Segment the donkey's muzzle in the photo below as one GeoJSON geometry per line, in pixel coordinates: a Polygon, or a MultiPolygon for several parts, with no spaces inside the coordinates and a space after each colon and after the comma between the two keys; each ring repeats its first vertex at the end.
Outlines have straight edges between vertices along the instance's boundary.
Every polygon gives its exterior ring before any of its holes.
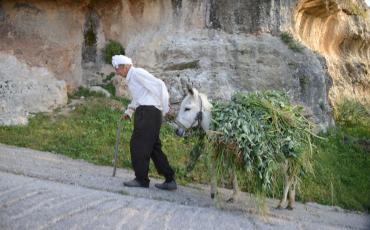
{"type": "Polygon", "coordinates": [[[175,134],[181,137],[183,137],[185,134],[185,129],[181,128],[177,128],[179,129],[176,129],[175,133],[177,133],[175,134]]]}

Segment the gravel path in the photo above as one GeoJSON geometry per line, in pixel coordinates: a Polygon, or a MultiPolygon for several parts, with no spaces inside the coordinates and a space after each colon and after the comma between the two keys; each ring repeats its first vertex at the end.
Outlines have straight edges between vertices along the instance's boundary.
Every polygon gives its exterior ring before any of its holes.
{"type": "Polygon", "coordinates": [[[176,192],[168,192],[155,189],[153,184],[160,181],[151,178],[151,187],[147,189],[122,187],[122,182],[134,178],[131,170],[118,169],[116,177],[112,177],[112,167],[97,166],[78,160],[74,160],[60,155],[0,144],[0,229],[152,229],[370,229],[370,215],[362,213],[351,212],[335,207],[319,205],[314,203],[302,204],[298,203],[294,211],[273,209],[279,201],[270,199],[266,202],[270,210],[264,218],[255,214],[255,208],[250,194],[242,194],[241,201],[231,204],[224,202],[232,192],[228,190],[221,190],[221,198],[216,202],[209,198],[209,187],[201,185],[180,186],[176,192]]]}

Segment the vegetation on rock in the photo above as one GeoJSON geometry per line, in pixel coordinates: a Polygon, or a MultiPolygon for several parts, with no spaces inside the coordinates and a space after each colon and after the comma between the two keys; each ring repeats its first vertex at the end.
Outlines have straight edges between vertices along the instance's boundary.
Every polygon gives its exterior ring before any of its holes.
{"type": "Polygon", "coordinates": [[[303,50],[303,46],[296,40],[294,38],[291,34],[287,32],[282,32],[280,36],[283,42],[288,45],[289,48],[295,52],[302,52],[303,50]]]}
{"type": "Polygon", "coordinates": [[[111,64],[112,60],[112,56],[117,55],[123,55],[125,54],[125,50],[122,45],[118,42],[117,41],[109,40],[109,41],[105,46],[103,50],[104,59],[107,64],[111,64]]]}

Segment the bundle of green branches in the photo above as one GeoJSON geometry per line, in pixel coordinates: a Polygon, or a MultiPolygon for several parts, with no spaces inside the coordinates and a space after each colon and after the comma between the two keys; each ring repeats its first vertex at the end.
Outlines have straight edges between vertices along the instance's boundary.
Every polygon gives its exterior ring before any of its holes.
{"type": "Polygon", "coordinates": [[[287,159],[289,160],[289,173],[297,175],[303,171],[311,168],[310,162],[312,151],[311,139],[312,137],[312,125],[303,115],[303,107],[290,104],[287,94],[277,91],[264,91],[266,92],[240,93],[235,94],[230,102],[219,102],[214,104],[212,115],[212,129],[222,135],[214,135],[213,140],[216,144],[216,160],[219,168],[236,169],[242,170],[257,179],[260,191],[265,191],[273,185],[275,181],[276,170],[281,168],[281,164],[287,159]]]}

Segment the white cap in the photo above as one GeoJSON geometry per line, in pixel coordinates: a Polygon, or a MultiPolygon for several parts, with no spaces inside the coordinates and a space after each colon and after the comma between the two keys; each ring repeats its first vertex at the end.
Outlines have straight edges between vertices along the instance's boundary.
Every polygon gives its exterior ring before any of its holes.
{"type": "Polygon", "coordinates": [[[132,60],[126,56],[122,55],[114,55],[112,58],[112,64],[114,68],[118,68],[118,65],[123,64],[128,64],[132,65],[132,60]]]}

